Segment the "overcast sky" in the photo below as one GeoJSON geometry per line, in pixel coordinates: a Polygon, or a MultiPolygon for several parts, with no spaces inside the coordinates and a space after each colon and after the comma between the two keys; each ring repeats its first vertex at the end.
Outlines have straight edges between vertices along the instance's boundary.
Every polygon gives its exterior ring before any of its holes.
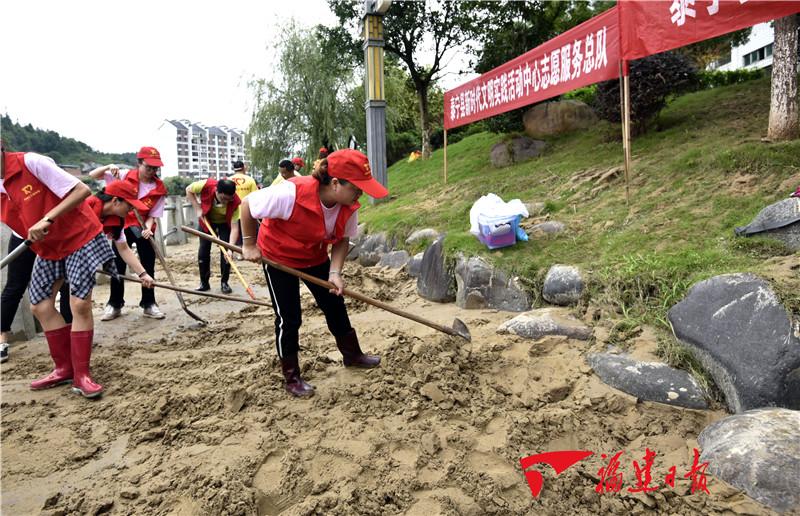
{"type": "Polygon", "coordinates": [[[278,38],[276,27],[292,18],[304,26],[337,23],[324,0],[256,1],[226,0],[207,2],[176,0],[138,0],[133,2],[40,0],[4,1],[0,43],[4,51],[3,78],[0,82],[0,110],[19,122],[53,130],[105,152],[137,151],[164,118],[187,118],[212,125],[226,125],[247,129],[252,96],[246,84],[251,77],[269,75],[268,47],[278,38]]]}

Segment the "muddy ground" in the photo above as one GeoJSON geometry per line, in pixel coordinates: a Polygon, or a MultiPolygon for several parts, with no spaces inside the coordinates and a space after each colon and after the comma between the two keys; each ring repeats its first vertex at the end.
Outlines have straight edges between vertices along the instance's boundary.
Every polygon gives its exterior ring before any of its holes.
{"type": "MultiPolygon", "coordinates": [[[[709,476],[707,493],[690,493],[691,481],[682,477],[691,467],[697,434],[708,424],[726,415],[722,410],[694,411],[641,401],[602,384],[585,363],[586,353],[603,349],[604,343],[551,338],[532,341],[496,333],[497,326],[514,315],[490,310],[469,311],[425,301],[415,294],[415,283],[401,272],[362,268],[350,263],[345,269],[349,287],[445,325],[459,316],[473,332],[471,344],[371,307],[347,301],[364,349],[382,354],[382,368],[366,371],[345,369],[322,317],[305,288],[301,362],[305,378],[318,389],[311,400],[293,400],[283,391],[275,349],[271,309],[187,296],[192,310],[212,321],[208,327],[199,327],[181,311],[172,292],[160,290],[156,296],[167,317],[163,322],[142,318],[137,285],[128,284],[124,316],[112,323],[98,321],[109,290],[106,284],[95,289],[96,325],[93,374],[107,389],[99,401],[82,400],[65,386],[42,392],[28,391],[29,381],[50,371],[51,364],[43,336],[11,347],[11,360],[2,366],[2,514],[319,514],[709,514],[770,514],[767,510],[737,490],[709,476]],[[595,454],[558,475],[543,467],[544,488],[538,499],[532,496],[518,459],[538,452],[587,449],[595,454]],[[646,448],[657,452],[650,485],[662,485],[671,465],[677,468],[676,484],[648,495],[626,492],[636,481],[632,459],[642,463],[646,448]],[[620,493],[597,494],[598,470],[619,450],[624,485],[620,493]]],[[[196,241],[183,246],[168,249],[180,285],[196,287],[196,241]]],[[[268,297],[261,269],[254,264],[238,262],[262,299],[268,297]]],[[[655,344],[643,338],[639,355],[648,356],[655,344]]],[[[237,296],[245,290],[231,278],[237,296]]],[[[211,286],[218,290],[217,264],[211,286]]]]}

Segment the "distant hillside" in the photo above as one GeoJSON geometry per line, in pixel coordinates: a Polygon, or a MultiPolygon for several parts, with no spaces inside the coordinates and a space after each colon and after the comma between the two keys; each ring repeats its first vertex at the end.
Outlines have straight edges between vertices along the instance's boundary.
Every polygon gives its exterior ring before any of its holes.
{"type": "Polygon", "coordinates": [[[59,164],[85,165],[87,169],[92,165],[114,163],[132,165],[136,163],[135,153],[129,153],[115,154],[99,152],[84,143],[71,138],[64,137],[54,131],[36,128],[31,125],[22,126],[13,121],[8,114],[4,114],[0,119],[2,131],[2,139],[9,148],[16,151],[27,151],[39,153],[50,157],[59,164]]]}

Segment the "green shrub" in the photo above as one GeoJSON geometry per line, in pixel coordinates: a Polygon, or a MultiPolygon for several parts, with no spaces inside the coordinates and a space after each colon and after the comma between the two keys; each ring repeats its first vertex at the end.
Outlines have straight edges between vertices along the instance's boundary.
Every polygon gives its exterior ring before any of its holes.
{"type": "Polygon", "coordinates": [[[588,86],[576,89],[567,93],[562,96],[563,99],[572,99],[581,101],[591,106],[595,104],[597,92],[597,85],[593,84],[588,86]]]}
{"type": "MultiPolygon", "coordinates": [[[[632,134],[641,134],[645,132],[649,122],[653,120],[665,106],[669,97],[690,90],[696,83],[696,72],[694,66],[688,58],[675,52],[666,52],[630,62],[630,86],[632,134]]],[[[620,107],[620,93],[619,80],[615,79],[597,84],[595,109],[600,117],[611,122],[617,123],[621,122],[620,107]]]]}
{"type": "Polygon", "coordinates": [[[697,90],[703,90],[740,83],[751,80],[762,78],[764,72],[760,69],[741,69],[730,71],[700,71],[697,75],[698,80],[697,85],[697,90]]]}

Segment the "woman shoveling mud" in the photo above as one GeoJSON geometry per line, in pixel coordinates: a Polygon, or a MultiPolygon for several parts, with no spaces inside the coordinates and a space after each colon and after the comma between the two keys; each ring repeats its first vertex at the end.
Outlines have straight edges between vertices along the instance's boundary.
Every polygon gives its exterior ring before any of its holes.
{"type": "MultiPolygon", "coordinates": [[[[349,319],[343,298],[344,281],[341,273],[349,245],[349,237],[356,237],[358,200],[363,191],[375,198],[385,197],[389,192],[372,177],[367,157],[362,153],[348,148],[330,154],[327,159],[321,160],[311,176],[289,178],[285,183],[250,194],[242,203],[241,214],[244,259],[260,263],[262,256],[278,263],[329,281],[338,288],[329,290],[304,280],[325,315],[327,324],[343,357],[344,365],[366,368],[378,367],[381,357],[363,353],[349,319]],[[256,218],[264,219],[259,230],[256,218]]],[[[276,346],[285,380],[285,389],[295,397],[312,396],[315,388],[301,378],[298,354],[301,308],[298,278],[269,265],[263,266],[275,313],[276,346]]]]}

